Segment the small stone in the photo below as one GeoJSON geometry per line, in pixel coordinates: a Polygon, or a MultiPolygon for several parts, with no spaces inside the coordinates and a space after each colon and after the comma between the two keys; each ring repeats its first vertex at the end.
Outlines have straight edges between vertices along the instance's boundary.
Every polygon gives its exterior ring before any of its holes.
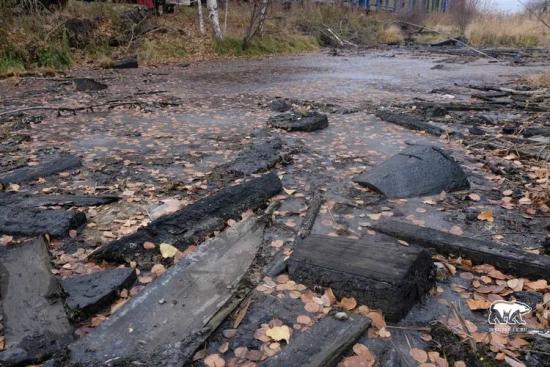
{"type": "Polygon", "coordinates": [[[342,321],[347,320],[349,317],[347,313],[345,312],[337,312],[334,316],[335,319],[342,321]]]}

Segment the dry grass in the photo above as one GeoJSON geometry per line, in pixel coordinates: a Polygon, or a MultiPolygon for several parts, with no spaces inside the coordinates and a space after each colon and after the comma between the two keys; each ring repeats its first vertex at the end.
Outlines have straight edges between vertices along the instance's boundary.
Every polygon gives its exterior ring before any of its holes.
{"type": "Polygon", "coordinates": [[[550,30],[546,27],[536,18],[525,14],[517,15],[505,15],[495,14],[477,16],[467,29],[466,36],[472,45],[486,47],[550,47],[550,30]]]}
{"type": "Polygon", "coordinates": [[[524,78],[524,82],[530,86],[534,88],[546,88],[550,89],[550,71],[545,72],[529,75],[524,78]]]}

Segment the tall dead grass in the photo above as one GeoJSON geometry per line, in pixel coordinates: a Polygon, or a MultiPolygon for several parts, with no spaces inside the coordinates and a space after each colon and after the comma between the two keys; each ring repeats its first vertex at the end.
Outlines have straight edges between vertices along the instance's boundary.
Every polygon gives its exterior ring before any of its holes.
{"type": "MultiPolygon", "coordinates": [[[[472,45],[486,47],[550,47],[550,30],[535,17],[527,14],[510,15],[498,14],[486,14],[476,17],[468,27],[466,31],[466,36],[472,45]]],[[[547,17],[550,22],[550,16],[547,17]]]]}

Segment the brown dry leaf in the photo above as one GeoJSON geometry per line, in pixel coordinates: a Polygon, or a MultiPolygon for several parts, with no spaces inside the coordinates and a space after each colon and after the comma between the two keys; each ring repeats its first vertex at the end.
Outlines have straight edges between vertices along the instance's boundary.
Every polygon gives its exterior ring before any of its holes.
{"type": "Polygon", "coordinates": [[[75,229],[71,229],[70,231],[69,229],[69,237],[73,239],[75,239],[77,236],[77,231],[75,229]]]}
{"type": "Polygon", "coordinates": [[[492,269],[488,274],[488,276],[492,277],[492,278],[500,280],[504,280],[507,278],[506,275],[499,271],[495,269],[492,269]]]}
{"type": "Polygon", "coordinates": [[[342,360],[338,365],[338,367],[371,367],[375,364],[374,363],[366,360],[361,356],[350,356],[352,357],[347,357],[342,360]]]}
{"type": "Polygon", "coordinates": [[[479,213],[479,216],[478,214],[477,219],[484,221],[493,222],[494,220],[493,215],[493,211],[491,210],[487,210],[479,213]]]}
{"type": "Polygon", "coordinates": [[[314,302],[307,302],[304,307],[306,311],[313,313],[315,313],[320,312],[322,308],[321,305],[318,304],[314,302]]]}
{"type": "Polygon", "coordinates": [[[369,362],[372,362],[372,365],[374,365],[376,358],[374,354],[368,349],[368,347],[363,344],[357,343],[353,346],[353,350],[355,354],[361,357],[365,360],[369,362]]]}
{"type": "Polygon", "coordinates": [[[275,240],[271,242],[271,246],[275,248],[279,248],[283,246],[284,245],[284,241],[279,239],[280,240],[275,240]]]}
{"type": "Polygon", "coordinates": [[[533,290],[538,291],[545,289],[548,287],[547,281],[543,279],[541,279],[539,280],[525,283],[525,286],[533,290]]]}
{"type": "Polygon", "coordinates": [[[484,310],[489,309],[489,308],[491,304],[487,300],[481,299],[477,300],[473,299],[468,299],[467,302],[468,306],[472,311],[477,310],[484,310]]]}
{"type": "Polygon", "coordinates": [[[98,315],[91,318],[90,326],[95,328],[96,327],[100,325],[103,321],[107,319],[108,318],[103,315],[98,315]]]}
{"type": "Polygon", "coordinates": [[[472,193],[468,195],[468,198],[473,201],[480,201],[480,195],[473,193],[472,193]]]}
{"type": "Polygon", "coordinates": [[[288,345],[290,338],[290,329],[287,325],[283,325],[281,326],[276,326],[267,330],[266,335],[275,341],[280,341],[285,340],[288,345]]]}
{"type": "Polygon", "coordinates": [[[420,363],[426,363],[428,360],[428,355],[424,350],[417,348],[411,348],[409,353],[412,358],[416,361],[420,363]]]}
{"type": "Polygon", "coordinates": [[[522,290],[523,288],[524,283],[523,279],[511,279],[507,281],[508,288],[509,286],[513,291],[518,292],[522,290]]]}
{"type": "Polygon", "coordinates": [[[336,297],[333,292],[331,288],[326,288],[324,294],[324,295],[329,301],[331,305],[336,303],[337,301],[336,297]]]}
{"type": "Polygon", "coordinates": [[[380,219],[382,214],[380,213],[368,213],[367,215],[370,219],[374,220],[378,220],[380,219]]]}
{"type": "Polygon", "coordinates": [[[215,353],[217,354],[212,354],[207,356],[204,360],[204,364],[208,367],[225,367],[225,361],[220,355],[220,354],[215,353]]]}
{"type": "Polygon", "coordinates": [[[385,328],[386,324],[383,317],[381,313],[376,311],[372,311],[367,314],[367,315],[371,320],[372,324],[375,328],[380,329],[385,328]]]}
{"type": "Polygon", "coordinates": [[[144,242],[143,245],[144,249],[149,250],[155,249],[156,245],[154,243],[150,242],[146,241],[148,242],[144,242]]]}
{"type": "Polygon", "coordinates": [[[166,268],[161,264],[156,264],[151,268],[151,272],[157,277],[161,276],[166,270],[166,268]]]}
{"type": "Polygon", "coordinates": [[[218,347],[218,352],[222,354],[226,353],[228,351],[229,347],[229,342],[225,342],[218,347]]]}
{"type": "Polygon", "coordinates": [[[305,315],[298,315],[296,320],[298,324],[309,325],[311,325],[313,322],[311,318],[309,316],[305,315]]]}
{"type": "Polygon", "coordinates": [[[350,311],[354,309],[357,305],[357,301],[352,297],[349,298],[345,297],[341,299],[340,304],[344,309],[350,311]]]}
{"type": "Polygon", "coordinates": [[[454,366],[455,367],[466,367],[466,365],[464,361],[455,361],[454,366]]]}

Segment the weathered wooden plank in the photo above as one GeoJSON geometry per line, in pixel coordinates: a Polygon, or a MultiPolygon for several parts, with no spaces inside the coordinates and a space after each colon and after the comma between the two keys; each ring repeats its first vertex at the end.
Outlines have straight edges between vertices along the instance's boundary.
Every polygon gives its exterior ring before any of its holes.
{"type": "Polygon", "coordinates": [[[351,346],[356,339],[367,330],[370,325],[370,319],[360,315],[351,315],[347,320],[338,320],[331,316],[328,316],[315,323],[313,327],[302,333],[279,353],[261,364],[261,367],[326,367],[333,366],[340,356],[347,348],[351,346]]]}
{"type": "Polygon", "coordinates": [[[453,158],[438,147],[421,145],[412,145],[369,171],[354,178],[355,182],[381,193],[390,198],[405,198],[438,194],[443,191],[450,192],[468,188],[469,184],[466,174],[453,158]]]}
{"type": "Polygon", "coordinates": [[[72,330],[64,310],[61,287],[51,273],[51,265],[47,245],[44,240],[38,239],[24,244],[0,248],[0,290],[2,301],[4,335],[6,343],[6,350],[0,353],[0,366],[7,366],[25,365],[43,360],[59,349],[72,341],[72,330]]]}
{"type": "Polygon", "coordinates": [[[354,240],[320,235],[311,235],[295,246],[293,253],[288,260],[289,275],[295,280],[309,286],[318,285],[331,288],[337,297],[354,297],[361,303],[373,308],[381,309],[389,321],[397,321],[406,314],[409,310],[430,288],[433,282],[433,265],[429,253],[421,248],[413,246],[405,247],[393,241],[375,241],[371,239],[354,240]]]}
{"type": "MultiPolygon", "coordinates": [[[[198,250],[172,267],[157,280],[149,285],[91,333],[70,346],[72,362],[81,366],[93,366],[102,365],[108,360],[127,365],[172,366],[183,366],[190,361],[195,350],[218,325],[223,321],[223,317],[216,317],[220,309],[228,304],[241,279],[251,264],[263,239],[264,223],[253,219],[247,219],[226,230],[219,236],[200,246],[198,250]]],[[[231,312],[226,306],[223,313],[231,312]]]]}
{"type": "Polygon", "coordinates": [[[376,231],[425,247],[434,249],[439,254],[462,256],[471,260],[476,264],[490,264],[507,273],[534,279],[545,279],[550,281],[550,256],[533,254],[510,246],[505,247],[490,241],[459,236],[433,229],[394,220],[386,220],[375,223],[372,227],[376,231]]]}
{"type": "Polygon", "coordinates": [[[133,234],[107,244],[92,253],[90,257],[95,260],[105,260],[115,262],[128,262],[136,259],[142,265],[153,264],[160,254],[157,247],[152,250],[144,250],[143,243],[148,241],[156,244],[169,243],[183,250],[191,244],[200,242],[216,230],[222,230],[225,226],[225,222],[229,219],[237,219],[246,209],[256,209],[264,205],[269,198],[277,194],[282,188],[281,182],[275,173],[270,173],[241,184],[225,188],[215,194],[200,200],[170,215],[162,217],[139,229],[133,234]]]}
{"type": "Polygon", "coordinates": [[[379,110],[374,114],[379,118],[387,122],[391,123],[413,130],[423,131],[436,136],[440,136],[446,132],[445,130],[439,127],[430,124],[418,117],[406,114],[387,111],[383,110],[379,110]]]}
{"type": "Polygon", "coordinates": [[[60,172],[76,168],[81,166],[81,162],[79,158],[70,154],[59,154],[41,162],[37,165],[18,168],[4,173],[0,174],[0,184],[20,183],[47,176],[60,172]]]}
{"type": "Polygon", "coordinates": [[[23,208],[8,206],[0,206],[0,233],[16,235],[25,235],[30,236],[48,234],[54,237],[59,238],[67,236],[70,229],[77,228],[86,222],[85,214],[80,212],[74,212],[57,209],[23,208]]]}
{"type": "Polygon", "coordinates": [[[118,291],[124,288],[129,288],[137,279],[135,270],[131,268],[117,268],[84,275],[75,276],[70,278],[63,279],[60,284],[67,295],[65,303],[71,313],[71,318],[77,319],[83,316],[88,316],[100,311],[104,308],[112,303],[116,297],[118,291]]]}
{"type": "Polygon", "coordinates": [[[78,195],[35,195],[10,192],[0,192],[0,205],[8,205],[22,207],[60,206],[66,207],[95,206],[110,204],[119,200],[119,198],[115,196],[100,196],[78,195]]]}

